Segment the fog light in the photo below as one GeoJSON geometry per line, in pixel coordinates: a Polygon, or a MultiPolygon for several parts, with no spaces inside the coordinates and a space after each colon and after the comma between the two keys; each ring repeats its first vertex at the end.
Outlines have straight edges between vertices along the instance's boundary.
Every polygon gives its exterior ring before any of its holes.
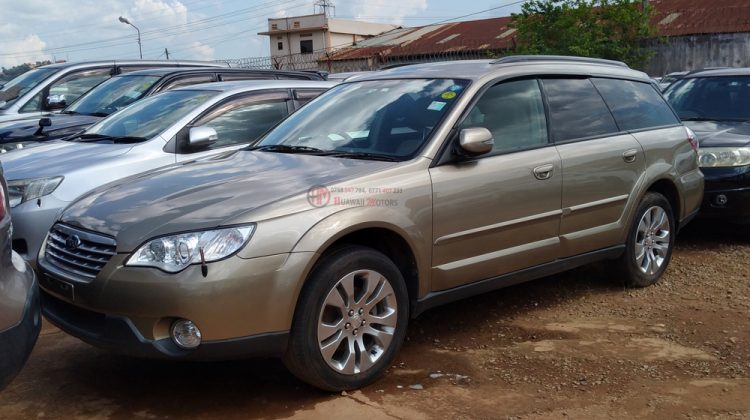
{"type": "Polygon", "coordinates": [[[715,203],[718,205],[723,206],[727,204],[728,200],[727,196],[723,194],[720,194],[715,197],[715,203]]]}
{"type": "Polygon", "coordinates": [[[199,346],[201,342],[201,333],[197,326],[192,321],[183,319],[179,319],[173,323],[171,330],[171,335],[174,342],[180,347],[186,349],[193,349],[199,346]]]}

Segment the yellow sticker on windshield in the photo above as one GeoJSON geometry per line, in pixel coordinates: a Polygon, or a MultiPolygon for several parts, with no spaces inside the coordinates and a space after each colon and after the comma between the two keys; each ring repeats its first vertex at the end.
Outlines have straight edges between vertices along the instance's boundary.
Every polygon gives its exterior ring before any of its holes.
{"type": "Polygon", "coordinates": [[[456,92],[451,91],[447,91],[443,93],[442,92],[441,97],[442,99],[449,100],[454,98],[457,96],[456,92]]]}

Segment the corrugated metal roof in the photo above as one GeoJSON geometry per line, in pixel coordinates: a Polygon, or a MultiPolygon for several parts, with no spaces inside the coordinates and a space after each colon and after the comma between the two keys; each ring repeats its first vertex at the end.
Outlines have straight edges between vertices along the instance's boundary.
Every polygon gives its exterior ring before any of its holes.
{"type": "Polygon", "coordinates": [[[654,21],[661,36],[677,36],[720,33],[750,32],[750,0],[649,0],[657,12],[654,21]]]}
{"type": "Polygon", "coordinates": [[[511,17],[501,17],[489,19],[459,22],[411,28],[399,28],[360,42],[353,48],[338,52],[334,56],[333,60],[350,60],[369,57],[379,54],[391,56],[404,56],[429,52],[443,52],[469,50],[495,50],[513,48],[514,42],[513,31],[508,27],[511,17]]]}
{"type": "MultiPolygon", "coordinates": [[[[509,27],[510,17],[495,18],[442,24],[411,28],[399,28],[358,43],[356,47],[337,52],[333,55],[332,60],[353,60],[372,57],[380,54],[393,57],[440,52],[512,49],[515,44],[515,29],[509,27]]],[[[657,25],[659,36],[675,36],[716,33],[750,32],[750,0],[649,0],[656,10],[653,22],[657,25]]]]}

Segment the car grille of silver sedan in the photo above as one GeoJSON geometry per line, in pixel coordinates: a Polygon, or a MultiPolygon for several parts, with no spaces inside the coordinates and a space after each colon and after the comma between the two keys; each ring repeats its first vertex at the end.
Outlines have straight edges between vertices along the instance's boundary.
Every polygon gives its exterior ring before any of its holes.
{"type": "Polygon", "coordinates": [[[91,279],[95,278],[116,252],[116,243],[113,238],[81,230],[62,224],[55,224],[49,232],[46,244],[45,257],[48,262],[69,273],[91,279]]]}

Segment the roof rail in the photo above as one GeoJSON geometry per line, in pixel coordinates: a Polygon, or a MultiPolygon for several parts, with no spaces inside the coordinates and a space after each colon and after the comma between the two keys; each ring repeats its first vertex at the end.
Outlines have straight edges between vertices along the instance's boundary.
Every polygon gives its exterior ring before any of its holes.
{"type": "Polygon", "coordinates": [[[510,55],[498,59],[491,62],[491,64],[503,64],[527,62],[550,61],[556,61],[582,63],[599,64],[615,66],[629,68],[629,66],[623,62],[619,61],[595,58],[573,56],[551,55],[510,55]]]}

